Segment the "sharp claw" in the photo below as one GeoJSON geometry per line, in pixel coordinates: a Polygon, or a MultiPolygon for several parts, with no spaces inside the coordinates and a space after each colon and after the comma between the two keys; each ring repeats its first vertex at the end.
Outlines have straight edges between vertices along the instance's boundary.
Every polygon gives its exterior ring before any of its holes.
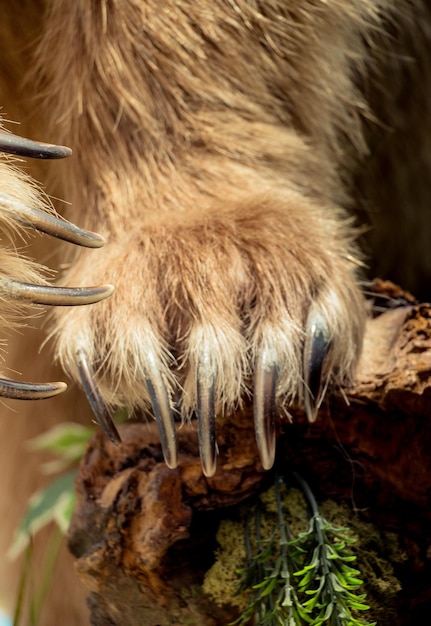
{"type": "Polygon", "coordinates": [[[173,469],[177,467],[178,461],[177,442],[175,424],[168,393],[159,370],[156,364],[156,360],[153,355],[148,353],[149,367],[149,371],[147,372],[146,383],[160,436],[163,453],[165,461],[168,467],[173,469]]]}
{"type": "Polygon", "coordinates": [[[35,141],[9,133],[4,132],[0,132],[0,151],[2,152],[25,157],[41,159],[61,159],[70,156],[72,151],[69,147],[55,145],[35,141]]]}
{"type": "Polygon", "coordinates": [[[199,448],[202,466],[204,475],[208,477],[213,476],[216,470],[216,449],[215,426],[215,390],[214,375],[208,354],[204,354],[198,364],[197,371],[197,412],[198,426],[199,448]]]}
{"type": "Polygon", "coordinates": [[[111,285],[104,285],[96,287],[80,288],[67,288],[26,283],[0,277],[0,294],[4,294],[9,298],[34,304],[38,304],[52,306],[70,306],[94,304],[108,297],[113,293],[114,287],[111,285]]]}
{"type": "Polygon", "coordinates": [[[101,396],[94,379],[94,374],[84,351],[81,349],[76,352],[77,364],[82,386],[86,395],[91,408],[98,423],[107,437],[112,443],[117,444],[121,443],[121,439],[117,429],[113,421],[109,410],[101,396]]]}
{"type": "Polygon", "coordinates": [[[13,209],[12,217],[21,224],[25,226],[31,227],[41,232],[77,245],[90,248],[101,248],[105,243],[105,239],[96,233],[81,229],[73,224],[64,220],[62,220],[51,214],[40,210],[29,207],[24,204],[0,195],[0,203],[13,209]]]}
{"type": "Polygon", "coordinates": [[[307,322],[307,329],[304,347],[303,367],[304,387],[304,405],[307,417],[310,422],[314,422],[324,394],[323,393],[322,383],[325,360],[330,344],[328,327],[325,319],[319,313],[311,312],[307,322]]]}
{"type": "Polygon", "coordinates": [[[36,400],[48,398],[55,396],[63,392],[68,387],[64,382],[42,383],[38,383],[20,382],[2,378],[0,378],[0,397],[12,399],[27,400],[36,400]]]}
{"type": "Polygon", "coordinates": [[[256,440],[262,464],[265,469],[270,469],[273,465],[275,457],[275,398],[278,375],[278,368],[272,351],[265,349],[262,352],[256,365],[254,383],[254,419],[256,440]]]}

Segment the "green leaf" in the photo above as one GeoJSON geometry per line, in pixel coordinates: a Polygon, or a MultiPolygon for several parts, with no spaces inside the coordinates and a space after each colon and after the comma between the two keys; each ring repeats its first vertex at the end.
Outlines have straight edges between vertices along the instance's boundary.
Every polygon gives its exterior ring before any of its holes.
{"type": "Polygon", "coordinates": [[[310,570],[305,574],[305,575],[298,583],[298,588],[303,591],[306,586],[313,580],[314,580],[316,573],[314,568],[310,570]]]}
{"type": "Polygon", "coordinates": [[[359,570],[344,564],[344,562],[341,566],[341,571],[345,574],[351,575],[354,576],[360,575],[361,572],[359,570]]]}
{"type": "Polygon", "coordinates": [[[31,497],[27,510],[14,539],[11,547],[9,551],[9,557],[14,558],[17,556],[25,549],[29,542],[30,537],[52,521],[56,522],[62,532],[65,533],[69,525],[75,501],[74,486],[74,482],[76,475],[76,471],[74,470],[56,479],[44,489],[37,492],[31,497]]]}
{"type": "Polygon", "coordinates": [[[302,605],[307,612],[310,613],[314,608],[318,602],[319,598],[319,595],[315,595],[303,603],[302,605]]]}
{"type": "MultiPolygon", "coordinates": [[[[266,579],[267,587],[267,588],[263,590],[260,596],[262,598],[270,594],[274,589],[277,583],[277,580],[278,579],[274,578],[270,580],[269,585],[268,583],[268,579],[266,579]]],[[[252,588],[256,588],[255,586],[252,588]]]]}
{"type": "Polygon", "coordinates": [[[297,611],[301,619],[302,619],[309,624],[314,624],[314,620],[313,619],[307,612],[302,605],[298,602],[296,606],[297,611]]]}
{"type": "Polygon", "coordinates": [[[345,576],[347,577],[342,577],[349,586],[350,587],[358,588],[359,586],[363,584],[363,582],[361,579],[349,577],[345,576]]]}
{"type": "Polygon", "coordinates": [[[353,608],[357,610],[369,610],[370,606],[359,602],[354,601],[351,599],[349,599],[348,603],[351,608],[353,608]]]}
{"type": "Polygon", "coordinates": [[[320,550],[319,546],[318,546],[314,549],[312,557],[309,563],[306,565],[300,570],[294,573],[294,576],[300,576],[307,572],[311,571],[316,569],[319,563],[319,554],[320,550]]]}
{"type": "Polygon", "coordinates": [[[84,454],[88,441],[95,429],[83,426],[79,424],[71,422],[65,422],[56,426],[39,436],[33,439],[28,442],[29,447],[34,450],[47,451],[60,458],[44,464],[43,466],[45,473],[54,473],[62,470],[69,465],[81,459],[84,454]]]}
{"type": "Polygon", "coordinates": [[[325,613],[324,614],[321,619],[324,621],[328,620],[331,616],[334,610],[334,606],[333,602],[329,602],[326,607],[325,613]]]}
{"type": "Polygon", "coordinates": [[[325,577],[322,576],[320,579],[318,587],[315,589],[311,589],[305,590],[305,594],[310,595],[312,595],[319,594],[322,590],[326,582],[325,577]]]}

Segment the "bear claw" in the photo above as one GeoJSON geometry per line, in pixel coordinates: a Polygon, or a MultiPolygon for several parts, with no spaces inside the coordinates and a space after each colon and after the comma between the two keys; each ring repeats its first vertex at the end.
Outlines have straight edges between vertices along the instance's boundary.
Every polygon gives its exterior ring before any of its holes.
{"type": "Polygon", "coordinates": [[[328,380],[329,376],[324,376],[325,365],[327,364],[330,347],[329,330],[326,322],[320,314],[312,311],[309,316],[307,325],[308,329],[305,340],[303,364],[304,390],[304,405],[306,414],[309,422],[313,423],[316,419],[318,410],[324,395],[325,387],[321,384],[324,379],[328,380]]]}
{"type": "Polygon", "coordinates": [[[60,159],[68,157],[72,154],[72,150],[68,147],[34,141],[11,133],[0,132],[0,151],[10,154],[26,157],[40,159],[60,159]]]}
{"type": "Polygon", "coordinates": [[[104,285],[95,287],[81,288],[70,288],[42,285],[20,282],[4,277],[0,277],[0,293],[6,294],[11,299],[28,302],[32,304],[36,304],[52,306],[73,306],[93,304],[102,300],[108,297],[112,294],[114,289],[112,285],[104,285]]]}
{"type": "Polygon", "coordinates": [[[265,469],[270,469],[273,465],[275,457],[275,398],[278,375],[278,367],[273,356],[275,356],[270,349],[263,349],[255,367],[254,386],[254,399],[253,406],[255,433],[257,445],[262,464],[265,469]]]}
{"type": "Polygon", "coordinates": [[[77,353],[77,364],[82,386],[87,397],[89,403],[96,419],[105,434],[112,443],[117,444],[121,443],[121,439],[117,429],[113,421],[109,410],[102,398],[94,381],[94,374],[84,351],[81,348],[77,353]]]}
{"type": "Polygon", "coordinates": [[[29,227],[49,235],[76,245],[91,248],[101,248],[105,243],[105,239],[96,233],[82,229],[64,219],[60,219],[54,215],[41,210],[30,207],[13,199],[4,197],[0,195],[0,201],[4,206],[12,208],[11,217],[25,227],[29,227]]]}
{"type": "Polygon", "coordinates": [[[155,363],[152,370],[145,380],[159,432],[164,457],[166,464],[169,468],[176,468],[178,461],[177,441],[175,424],[173,412],[171,408],[169,395],[160,373],[155,363]]]}
{"type": "Polygon", "coordinates": [[[198,363],[197,380],[197,414],[198,428],[199,448],[203,472],[208,477],[213,476],[216,470],[216,458],[217,452],[216,448],[215,427],[215,388],[214,375],[209,358],[205,354],[198,363]]]}
{"type": "Polygon", "coordinates": [[[22,382],[1,378],[0,379],[0,397],[9,399],[30,400],[46,399],[57,395],[61,393],[68,387],[64,382],[43,383],[38,383],[22,382]]]}

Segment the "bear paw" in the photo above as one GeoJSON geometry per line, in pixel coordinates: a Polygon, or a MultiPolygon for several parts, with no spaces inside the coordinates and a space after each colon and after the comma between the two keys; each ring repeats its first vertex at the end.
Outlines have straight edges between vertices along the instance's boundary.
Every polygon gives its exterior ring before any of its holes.
{"type": "Polygon", "coordinates": [[[83,385],[97,417],[110,439],[119,440],[107,407],[118,406],[153,413],[158,423],[165,460],[171,468],[177,465],[176,411],[185,419],[197,415],[200,452],[205,475],[213,475],[216,465],[215,416],[240,408],[245,397],[253,395],[256,439],[264,468],[272,467],[275,453],[275,413],[294,402],[302,402],[312,422],[327,387],[351,380],[362,342],[366,308],[355,276],[357,263],[350,239],[350,228],[335,208],[318,206],[316,202],[293,193],[273,193],[237,201],[233,207],[224,205],[147,217],[141,224],[131,223],[129,232],[112,235],[106,246],[91,259],[84,249],[68,274],[68,281],[106,280],[115,284],[114,296],[94,307],[56,310],[54,333],[57,337],[57,351],[64,368],[83,385]]]}

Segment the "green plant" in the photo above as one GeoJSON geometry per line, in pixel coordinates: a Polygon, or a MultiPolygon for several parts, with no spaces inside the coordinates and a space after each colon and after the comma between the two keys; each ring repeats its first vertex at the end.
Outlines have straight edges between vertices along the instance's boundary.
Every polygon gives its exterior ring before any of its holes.
{"type": "MultiPolygon", "coordinates": [[[[8,554],[12,559],[24,552],[25,556],[23,561],[13,625],[24,623],[32,626],[40,623],[39,619],[48,590],[59,551],[70,522],[75,502],[74,483],[76,472],[74,468],[55,478],[43,489],[33,494],[29,501],[27,508],[8,554]],[[34,535],[53,521],[57,527],[51,535],[45,551],[45,558],[39,572],[32,572],[32,548],[34,535]],[[27,603],[28,614],[24,615],[24,607],[27,603]]],[[[54,455],[55,459],[45,464],[42,468],[45,473],[51,474],[66,470],[83,456],[88,440],[94,430],[74,423],[63,423],[29,442],[29,448],[49,452],[54,455]]]]}
{"type": "Polygon", "coordinates": [[[251,590],[249,602],[241,617],[233,624],[247,624],[252,618],[256,619],[258,624],[271,626],[282,625],[294,626],[300,623],[297,609],[298,601],[292,581],[291,572],[297,569],[293,558],[297,558],[289,548],[290,531],[284,519],[281,503],[281,496],[278,482],[276,481],[275,490],[278,518],[278,525],[273,530],[269,539],[263,539],[260,531],[261,513],[258,506],[255,512],[254,519],[254,543],[252,539],[250,530],[251,520],[251,514],[248,518],[245,531],[245,541],[247,560],[245,567],[239,571],[241,578],[238,591],[251,590]],[[253,542],[256,548],[253,554],[253,542]]]}
{"type": "Polygon", "coordinates": [[[336,529],[320,515],[315,498],[306,482],[298,476],[295,476],[309,506],[311,514],[308,529],[294,538],[285,520],[281,490],[284,484],[280,477],[275,480],[275,496],[277,512],[277,522],[269,537],[262,538],[259,506],[254,513],[254,536],[251,532],[251,515],[247,521],[245,535],[247,562],[240,572],[239,593],[249,589],[249,601],[241,616],[234,624],[245,625],[253,619],[260,626],[301,626],[305,624],[316,626],[376,626],[360,620],[359,612],[370,608],[364,602],[366,594],[354,594],[362,584],[358,571],[351,564],[356,558],[349,549],[355,540],[348,536],[348,528],[336,529]]]}
{"type": "MultiPolygon", "coordinates": [[[[31,539],[38,531],[51,522],[55,522],[63,534],[67,531],[75,503],[74,482],[77,470],[73,469],[55,478],[44,488],[33,494],[29,501],[28,506],[17,532],[8,555],[13,558],[18,555],[28,546],[31,539]]],[[[79,461],[83,455],[89,438],[93,432],[92,428],[85,427],[75,423],[62,423],[29,442],[30,449],[49,452],[56,458],[41,467],[45,474],[53,474],[64,470],[79,461]]]]}
{"type": "MultiPolygon", "coordinates": [[[[76,466],[85,453],[88,441],[94,431],[94,427],[86,427],[76,423],[64,422],[28,442],[29,448],[33,450],[49,452],[54,458],[42,466],[42,472],[50,475],[62,472],[42,489],[33,494],[29,500],[27,509],[19,526],[8,554],[10,558],[14,558],[25,552],[15,611],[14,626],[19,624],[26,598],[29,606],[29,614],[24,620],[27,626],[39,624],[39,617],[49,587],[59,550],[70,523],[75,503],[74,483],[77,472],[70,466],[76,466]],[[32,544],[34,535],[51,523],[55,523],[56,531],[52,533],[46,549],[45,561],[40,571],[33,577],[32,568],[32,544]]],[[[120,407],[113,417],[116,423],[124,423],[128,417],[128,410],[120,407]]]]}

